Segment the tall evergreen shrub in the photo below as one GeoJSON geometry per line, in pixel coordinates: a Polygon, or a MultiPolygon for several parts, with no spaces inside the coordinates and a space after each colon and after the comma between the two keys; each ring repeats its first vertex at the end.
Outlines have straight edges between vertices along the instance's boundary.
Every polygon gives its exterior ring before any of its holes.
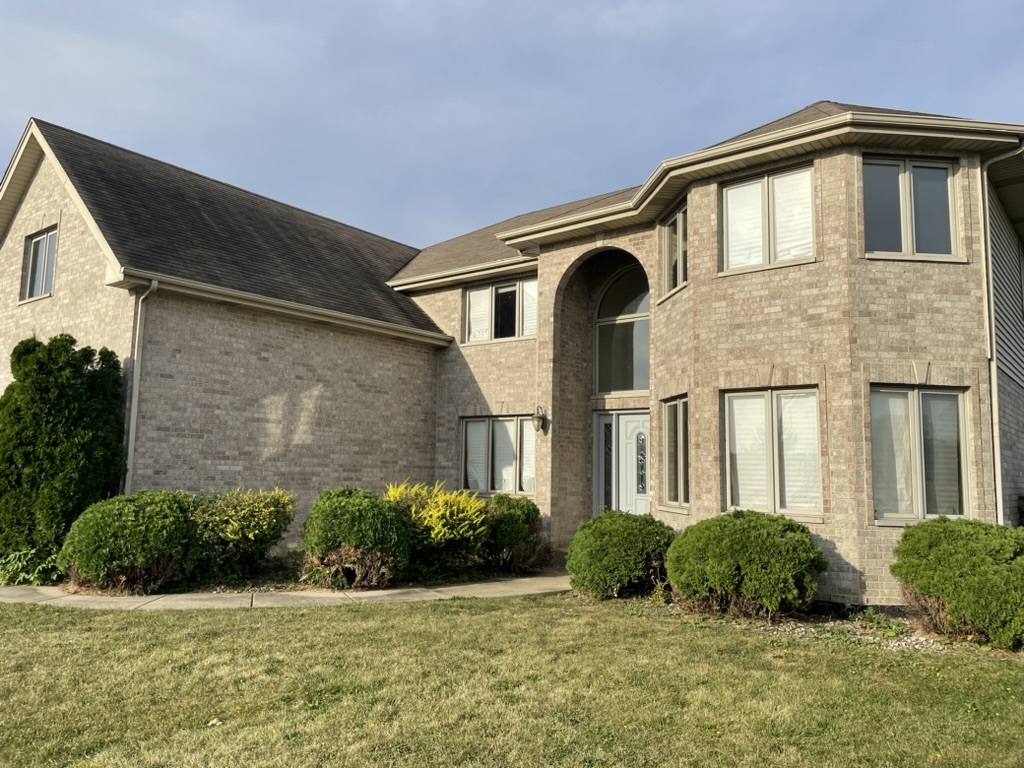
{"type": "Polygon", "coordinates": [[[121,407],[122,391],[121,367],[116,355],[108,349],[76,348],[76,339],[64,333],[44,343],[33,337],[18,343],[11,354],[11,369],[14,379],[0,398],[0,557],[16,552],[33,551],[39,561],[58,551],[73,520],[91,504],[115,493],[125,468],[121,407]]]}

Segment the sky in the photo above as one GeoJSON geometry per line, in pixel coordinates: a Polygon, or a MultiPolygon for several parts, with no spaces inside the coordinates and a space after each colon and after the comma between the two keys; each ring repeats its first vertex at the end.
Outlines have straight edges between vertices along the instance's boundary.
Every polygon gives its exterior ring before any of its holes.
{"type": "Polygon", "coordinates": [[[39,118],[420,248],[530,211],[644,183],[661,161],[704,148],[822,99],[1024,124],[1024,6],[1010,0],[861,0],[857,2],[756,0],[515,0],[222,0],[4,0],[0,5],[0,154],[13,155],[30,117],[39,118]]]}

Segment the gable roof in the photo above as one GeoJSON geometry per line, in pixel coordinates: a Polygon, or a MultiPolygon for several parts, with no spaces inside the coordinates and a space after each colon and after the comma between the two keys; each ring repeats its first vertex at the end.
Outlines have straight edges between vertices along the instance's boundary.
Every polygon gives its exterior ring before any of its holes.
{"type": "Polygon", "coordinates": [[[72,184],[124,272],[171,278],[440,335],[438,327],[411,299],[388,288],[385,281],[417,254],[417,249],[302,210],[46,122],[32,121],[72,184]]]}

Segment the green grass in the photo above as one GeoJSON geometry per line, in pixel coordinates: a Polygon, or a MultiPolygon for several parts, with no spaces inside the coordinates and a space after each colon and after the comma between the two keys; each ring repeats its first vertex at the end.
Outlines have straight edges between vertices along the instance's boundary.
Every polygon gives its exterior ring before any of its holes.
{"type": "Polygon", "coordinates": [[[848,639],[806,641],[775,636],[725,621],[698,621],[635,603],[592,603],[564,596],[499,600],[467,600],[328,608],[185,612],[106,612],[17,605],[0,605],[0,765],[7,766],[416,766],[932,766],[1019,766],[1024,764],[1024,658],[969,649],[940,653],[899,652],[868,647],[848,639]]]}

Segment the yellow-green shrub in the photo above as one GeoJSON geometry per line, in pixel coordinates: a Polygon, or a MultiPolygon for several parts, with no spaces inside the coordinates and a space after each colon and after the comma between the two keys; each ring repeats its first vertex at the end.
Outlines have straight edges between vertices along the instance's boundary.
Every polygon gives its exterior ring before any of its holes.
{"type": "Polygon", "coordinates": [[[384,497],[398,504],[409,517],[415,527],[411,563],[422,571],[447,571],[467,566],[476,558],[489,530],[485,502],[474,493],[462,490],[446,491],[440,482],[432,486],[404,484],[389,485],[384,497]]]}
{"type": "Polygon", "coordinates": [[[198,530],[203,553],[204,566],[214,575],[242,575],[251,572],[263,559],[269,550],[284,534],[294,516],[295,504],[293,496],[276,487],[273,491],[244,491],[240,488],[226,493],[209,495],[199,498],[192,514],[198,530]]]}

